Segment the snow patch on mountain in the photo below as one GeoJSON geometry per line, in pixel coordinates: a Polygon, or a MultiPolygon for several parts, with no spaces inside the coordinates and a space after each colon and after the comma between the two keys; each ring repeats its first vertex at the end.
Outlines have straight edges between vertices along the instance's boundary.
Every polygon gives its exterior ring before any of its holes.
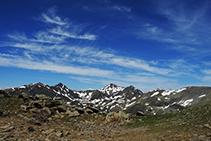
{"type": "Polygon", "coordinates": [[[175,90],[165,91],[160,94],[163,96],[168,96],[172,94],[174,94],[174,95],[183,91],[187,89],[185,88],[180,88],[182,89],[175,90]]]}
{"type": "Polygon", "coordinates": [[[158,90],[157,92],[153,93],[151,96],[151,97],[155,96],[159,94],[158,90]]]}
{"type": "Polygon", "coordinates": [[[197,98],[201,98],[206,96],[204,93],[203,95],[201,95],[197,98]]]}
{"type": "Polygon", "coordinates": [[[17,88],[23,89],[27,87],[25,86],[21,86],[17,88]]]}
{"type": "Polygon", "coordinates": [[[122,87],[120,87],[116,85],[111,83],[112,84],[110,84],[99,90],[100,91],[104,93],[106,93],[110,95],[110,94],[119,92],[124,90],[124,88],[122,87]]]}
{"type": "MultiPolygon", "coordinates": [[[[177,90],[173,90],[167,91],[158,89],[144,94],[138,89],[137,89],[132,86],[126,87],[127,88],[120,87],[114,84],[110,84],[101,89],[97,90],[93,90],[73,91],[61,83],[54,86],[50,86],[40,83],[37,83],[11,88],[9,94],[16,95],[21,93],[25,93],[33,95],[38,94],[44,94],[53,98],[60,96],[61,97],[71,105],[78,105],[84,108],[87,104],[91,104],[95,107],[105,111],[109,112],[113,110],[126,110],[130,108],[127,112],[131,112],[131,108],[132,110],[134,105],[136,110],[142,111],[146,114],[152,115],[159,114],[163,114],[169,112],[186,108],[191,106],[199,102],[204,102],[206,96],[208,98],[207,103],[209,102],[209,98],[211,94],[211,87],[190,87],[182,88],[177,90]]],[[[132,113],[135,114],[135,111],[132,113]]]]}
{"type": "Polygon", "coordinates": [[[182,92],[183,91],[187,89],[188,88],[181,88],[183,89],[176,90],[176,93],[182,92]]]}
{"type": "Polygon", "coordinates": [[[185,107],[189,105],[190,105],[193,100],[194,99],[187,99],[189,100],[184,100],[186,101],[182,100],[177,103],[180,104],[180,105],[185,107]]]}

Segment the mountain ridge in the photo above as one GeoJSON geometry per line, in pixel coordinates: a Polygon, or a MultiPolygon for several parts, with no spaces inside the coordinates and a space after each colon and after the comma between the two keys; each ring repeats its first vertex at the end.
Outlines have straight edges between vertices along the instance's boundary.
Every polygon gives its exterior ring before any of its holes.
{"type": "Polygon", "coordinates": [[[7,89],[5,89],[8,93],[12,95],[16,95],[22,93],[26,93],[30,95],[44,94],[52,98],[60,97],[71,105],[76,105],[83,108],[88,104],[93,104],[97,108],[105,112],[122,110],[128,113],[134,114],[138,111],[148,115],[152,115],[163,114],[172,112],[187,108],[193,106],[200,106],[204,104],[211,103],[211,87],[199,86],[194,86],[184,87],[180,89],[176,90],[162,90],[158,89],[144,93],[140,90],[135,88],[134,86],[122,87],[116,85],[111,83],[100,89],[93,90],[89,90],[77,91],[69,89],[65,84],[59,83],[53,86],[50,86],[40,82],[7,89]]]}

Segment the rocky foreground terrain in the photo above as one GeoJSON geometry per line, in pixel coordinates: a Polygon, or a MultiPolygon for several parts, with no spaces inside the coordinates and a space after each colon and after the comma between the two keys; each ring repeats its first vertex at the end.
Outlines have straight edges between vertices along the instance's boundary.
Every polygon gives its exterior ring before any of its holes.
{"type": "Polygon", "coordinates": [[[124,114],[123,112],[104,113],[89,105],[84,109],[74,106],[67,105],[59,98],[53,99],[43,95],[28,96],[23,94],[15,96],[11,96],[1,90],[0,93],[0,140],[9,141],[13,140],[22,141],[53,141],[57,140],[68,141],[100,141],[105,140],[126,141],[141,141],[139,140],[147,141],[156,140],[154,141],[171,140],[197,140],[211,140],[211,104],[207,104],[203,106],[189,108],[163,115],[147,116],[141,116],[124,114]]]}

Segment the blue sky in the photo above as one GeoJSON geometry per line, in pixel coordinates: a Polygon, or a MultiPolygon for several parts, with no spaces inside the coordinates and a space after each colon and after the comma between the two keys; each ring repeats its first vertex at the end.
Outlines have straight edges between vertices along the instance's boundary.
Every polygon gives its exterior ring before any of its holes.
{"type": "Polygon", "coordinates": [[[0,7],[0,88],[4,88],[20,86],[26,84],[40,82],[50,85],[54,85],[61,82],[73,90],[90,89],[99,89],[110,83],[114,83],[124,87],[132,85],[145,92],[158,88],[163,89],[177,89],[182,87],[195,85],[200,86],[211,86],[211,31],[211,2],[204,0],[135,0],[131,1],[125,0],[65,0],[61,1],[57,0],[0,0],[0,7]]]}

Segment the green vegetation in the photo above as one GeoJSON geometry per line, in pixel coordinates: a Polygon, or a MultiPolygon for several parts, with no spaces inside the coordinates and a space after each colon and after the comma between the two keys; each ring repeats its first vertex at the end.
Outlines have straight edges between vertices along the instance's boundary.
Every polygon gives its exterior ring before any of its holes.
{"type": "Polygon", "coordinates": [[[0,101],[0,111],[7,112],[7,113],[10,112],[17,112],[18,110],[19,108],[20,110],[20,105],[23,103],[16,97],[13,97],[9,98],[1,98],[0,101]]]}
{"type": "Polygon", "coordinates": [[[139,117],[135,116],[130,118],[134,121],[132,122],[127,124],[128,127],[133,128],[144,126],[154,127],[159,126],[160,129],[161,125],[163,128],[171,127],[172,128],[184,126],[194,126],[198,125],[211,124],[211,104],[209,104],[199,107],[194,107],[186,109],[172,113],[162,115],[148,116],[139,117]]]}

